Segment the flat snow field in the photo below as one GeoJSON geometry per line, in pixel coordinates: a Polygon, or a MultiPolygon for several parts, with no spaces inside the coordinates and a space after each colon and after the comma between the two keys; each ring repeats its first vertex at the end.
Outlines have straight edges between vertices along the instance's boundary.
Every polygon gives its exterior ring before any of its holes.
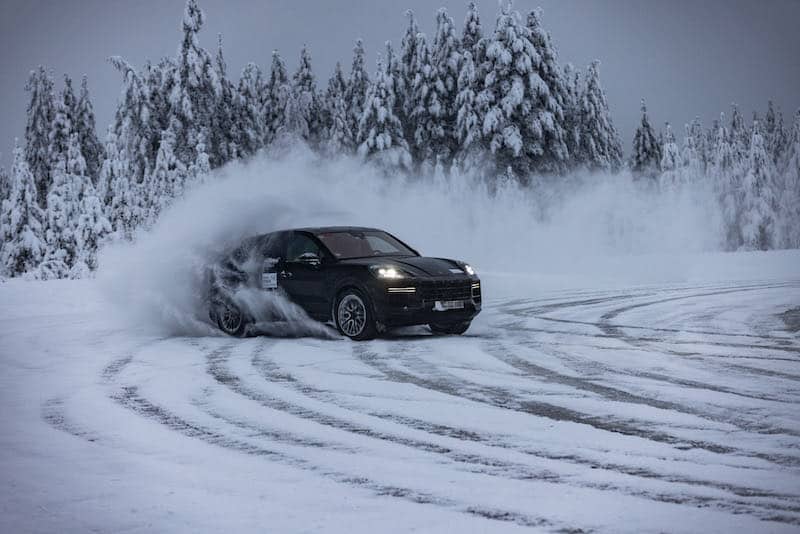
{"type": "Polygon", "coordinates": [[[367,343],[309,338],[166,337],[123,320],[94,281],[28,282],[13,280],[0,283],[0,532],[637,532],[799,532],[800,525],[800,253],[712,255],[676,278],[657,271],[653,281],[587,283],[586,279],[484,273],[485,310],[464,337],[434,337],[420,327],[367,343]]]}

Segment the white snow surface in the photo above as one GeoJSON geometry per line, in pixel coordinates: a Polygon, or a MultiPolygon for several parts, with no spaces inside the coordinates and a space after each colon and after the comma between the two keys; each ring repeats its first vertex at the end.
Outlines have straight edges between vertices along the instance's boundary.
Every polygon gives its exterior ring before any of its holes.
{"type": "Polygon", "coordinates": [[[782,313],[800,308],[800,251],[788,252],[619,257],[593,261],[591,277],[566,269],[536,272],[482,271],[485,308],[464,337],[434,337],[424,328],[407,329],[374,341],[357,343],[339,339],[258,337],[238,340],[196,330],[192,336],[166,335],[122,312],[107,286],[115,280],[27,282],[15,280],[0,282],[0,532],[461,532],[552,531],[589,532],[797,532],[800,524],[800,343],[795,320],[782,313]]]}

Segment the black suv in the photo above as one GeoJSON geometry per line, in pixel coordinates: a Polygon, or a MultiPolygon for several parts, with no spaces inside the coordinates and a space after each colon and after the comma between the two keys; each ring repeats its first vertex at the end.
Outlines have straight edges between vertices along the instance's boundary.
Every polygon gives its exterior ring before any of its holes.
{"type": "Polygon", "coordinates": [[[232,254],[227,255],[210,270],[209,311],[211,319],[228,335],[245,336],[261,311],[249,309],[235,296],[240,289],[255,288],[261,291],[278,291],[284,293],[314,319],[324,322],[333,322],[341,334],[356,340],[370,339],[391,327],[427,324],[435,334],[463,334],[481,308],[481,291],[479,278],[468,264],[455,260],[425,257],[389,233],[378,229],[355,227],[321,227],[274,232],[246,239],[232,254]]]}

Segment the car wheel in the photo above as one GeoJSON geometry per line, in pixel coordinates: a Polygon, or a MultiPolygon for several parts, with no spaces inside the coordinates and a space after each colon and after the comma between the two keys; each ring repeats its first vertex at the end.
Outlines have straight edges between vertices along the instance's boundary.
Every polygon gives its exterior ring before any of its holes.
{"type": "Polygon", "coordinates": [[[460,335],[465,333],[470,326],[471,322],[467,320],[467,322],[443,324],[437,323],[430,323],[429,326],[432,332],[436,334],[451,335],[460,335]]]}
{"type": "Polygon", "coordinates": [[[341,334],[354,340],[366,340],[374,338],[376,334],[376,326],[371,304],[368,298],[361,292],[355,289],[347,289],[341,293],[337,302],[335,313],[336,326],[341,334]]]}
{"type": "Polygon", "coordinates": [[[219,304],[215,314],[218,327],[225,333],[234,337],[245,337],[248,322],[247,318],[243,312],[235,305],[229,302],[223,302],[219,304]]]}

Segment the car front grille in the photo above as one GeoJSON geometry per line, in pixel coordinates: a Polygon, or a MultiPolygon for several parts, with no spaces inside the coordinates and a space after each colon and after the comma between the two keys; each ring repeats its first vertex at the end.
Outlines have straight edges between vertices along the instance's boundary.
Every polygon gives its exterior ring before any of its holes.
{"type": "Polygon", "coordinates": [[[427,301],[467,300],[472,298],[472,290],[471,283],[468,279],[467,281],[435,281],[425,282],[419,289],[422,300],[427,301]]]}

